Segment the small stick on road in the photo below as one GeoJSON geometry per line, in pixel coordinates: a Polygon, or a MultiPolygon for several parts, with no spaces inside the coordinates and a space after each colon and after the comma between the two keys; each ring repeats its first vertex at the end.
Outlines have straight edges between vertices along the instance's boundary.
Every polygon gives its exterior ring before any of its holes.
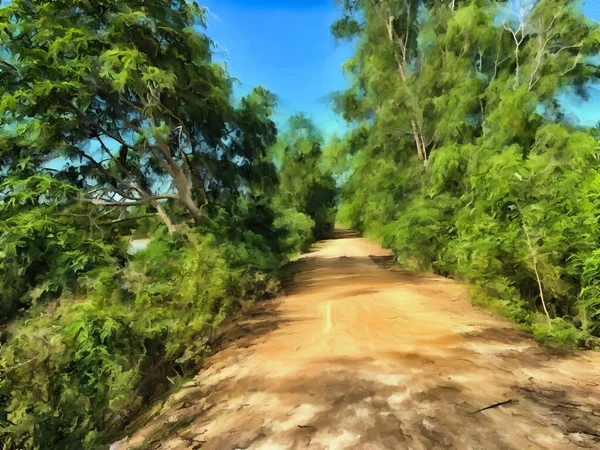
{"type": "Polygon", "coordinates": [[[474,414],[490,409],[505,405],[514,403],[514,400],[510,399],[508,400],[490,405],[486,407],[479,409],[469,414],[474,414]]]}

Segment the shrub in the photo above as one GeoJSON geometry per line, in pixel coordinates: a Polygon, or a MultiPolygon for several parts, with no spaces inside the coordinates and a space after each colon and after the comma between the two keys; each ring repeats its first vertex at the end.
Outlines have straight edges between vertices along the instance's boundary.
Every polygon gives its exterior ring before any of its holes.
{"type": "Polygon", "coordinates": [[[0,435],[4,449],[60,448],[65,449],[100,448],[108,432],[118,430],[154,396],[164,388],[167,377],[176,377],[195,367],[208,349],[216,327],[231,313],[260,296],[273,293],[278,287],[272,272],[248,267],[248,259],[257,256],[249,251],[256,243],[219,243],[214,236],[190,233],[186,236],[160,235],[124,269],[108,268],[98,271],[84,283],[86,292],[83,298],[64,295],[57,304],[55,314],[42,314],[13,324],[14,333],[0,354],[0,435]]]}

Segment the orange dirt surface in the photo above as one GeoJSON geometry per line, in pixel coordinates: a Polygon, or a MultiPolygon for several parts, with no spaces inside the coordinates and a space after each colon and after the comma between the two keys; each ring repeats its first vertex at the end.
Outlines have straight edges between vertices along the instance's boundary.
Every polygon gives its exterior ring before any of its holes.
{"type": "Polygon", "coordinates": [[[230,323],[217,342],[219,351],[206,360],[205,368],[189,383],[155,409],[144,425],[129,437],[112,445],[111,450],[139,449],[266,450],[309,449],[561,449],[600,448],[600,354],[590,352],[554,353],[542,348],[531,339],[513,330],[513,325],[470,304],[464,285],[433,275],[409,273],[393,268],[389,254],[378,246],[347,232],[337,232],[336,239],[325,241],[295,262],[296,276],[282,297],[262,304],[230,323]],[[483,410],[479,410],[503,402],[508,403],[483,410]]]}

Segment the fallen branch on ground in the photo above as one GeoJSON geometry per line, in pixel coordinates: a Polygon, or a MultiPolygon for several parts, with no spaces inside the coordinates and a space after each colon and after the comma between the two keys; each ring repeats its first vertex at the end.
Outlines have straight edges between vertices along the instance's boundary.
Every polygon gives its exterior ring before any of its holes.
{"type": "Polygon", "coordinates": [[[474,414],[490,409],[505,405],[514,403],[515,401],[511,399],[508,400],[490,405],[486,407],[479,409],[469,414],[474,414]]]}

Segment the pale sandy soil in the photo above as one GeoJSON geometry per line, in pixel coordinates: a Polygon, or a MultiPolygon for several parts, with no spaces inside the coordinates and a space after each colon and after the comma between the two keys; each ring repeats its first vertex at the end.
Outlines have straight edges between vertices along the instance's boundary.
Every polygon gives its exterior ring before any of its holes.
{"type": "Polygon", "coordinates": [[[534,341],[516,332],[509,323],[471,305],[463,285],[435,276],[412,274],[393,269],[385,251],[363,239],[338,233],[338,239],[326,241],[296,263],[298,271],[285,296],[264,304],[230,324],[217,343],[221,350],[208,359],[196,379],[156,408],[146,424],[128,438],[113,445],[111,449],[252,449],[275,450],[298,449],[557,449],[600,448],[600,354],[588,352],[557,354],[540,348],[534,341]],[[483,407],[511,400],[508,404],[478,412],[483,407]]]}

